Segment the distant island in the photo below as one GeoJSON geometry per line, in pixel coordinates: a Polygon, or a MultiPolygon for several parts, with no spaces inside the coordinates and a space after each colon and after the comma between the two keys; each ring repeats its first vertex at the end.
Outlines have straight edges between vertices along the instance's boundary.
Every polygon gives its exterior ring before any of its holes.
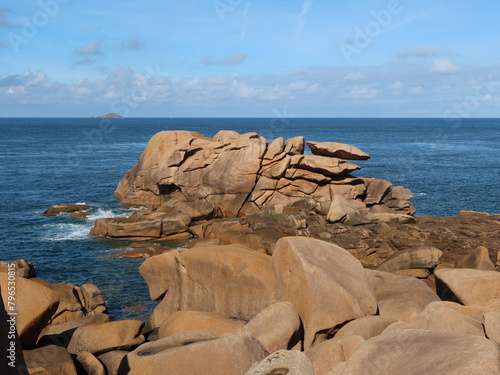
{"type": "Polygon", "coordinates": [[[124,118],[124,117],[115,113],[108,113],[108,114],[101,116],[91,116],[91,118],[124,118]]]}

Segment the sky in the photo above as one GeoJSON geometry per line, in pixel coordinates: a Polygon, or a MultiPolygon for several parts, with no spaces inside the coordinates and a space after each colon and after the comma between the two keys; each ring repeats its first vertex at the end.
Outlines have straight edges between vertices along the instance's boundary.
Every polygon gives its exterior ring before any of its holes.
{"type": "Polygon", "coordinates": [[[349,117],[434,117],[439,118],[500,117],[500,3],[496,0],[469,1],[463,0],[275,0],[271,1],[253,0],[98,0],[7,0],[0,3],[0,117],[89,117],[114,112],[127,117],[349,117]]]}

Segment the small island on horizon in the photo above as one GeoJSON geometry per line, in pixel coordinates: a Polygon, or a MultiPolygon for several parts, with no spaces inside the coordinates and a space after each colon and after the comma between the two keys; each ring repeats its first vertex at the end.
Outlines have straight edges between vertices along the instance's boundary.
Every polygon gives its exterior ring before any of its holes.
{"type": "Polygon", "coordinates": [[[108,113],[108,114],[101,116],[91,116],[91,118],[126,118],[122,116],[115,113],[108,113]]]}

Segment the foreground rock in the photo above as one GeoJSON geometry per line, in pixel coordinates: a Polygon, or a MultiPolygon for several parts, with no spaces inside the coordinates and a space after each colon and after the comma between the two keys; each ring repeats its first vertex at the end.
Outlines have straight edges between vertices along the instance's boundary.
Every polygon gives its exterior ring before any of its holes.
{"type": "Polygon", "coordinates": [[[268,354],[254,338],[248,334],[233,333],[220,339],[204,331],[190,331],[152,342],[144,344],[126,356],[125,360],[122,364],[122,369],[131,375],[156,375],[164,373],[166,368],[172,374],[211,375],[224,375],[229,374],[244,375],[254,363],[265,358],[268,354]]]}
{"type": "Polygon", "coordinates": [[[305,354],[299,351],[291,351],[281,350],[271,354],[263,360],[253,365],[245,375],[269,375],[273,374],[277,375],[281,374],[294,375],[315,375],[314,369],[310,361],[305,354]]]}
{"type": "Polygon", "coordinates": [[[51,374],[77,375],[77,371],[71,356],[65,349],[55,345],[51,345],[31,350],[25,350],[23,353],[29,373],[34,375],[51,374]]]}
{"type": "Polygon", "coordinates": [[[308,238],[292,237],[279,239],[272,256],[277,288],[282,299],[291,301],[303,321],[305,332],[305,349],[310,348],[318,333],[326,333],[331,329],[349,320],[376,313],[376,298],[359,261],[342,248],[325,242],[308,238]]]}
{"type": "Polygon", "coordinates": [[[20,341],[24,348],[34,345],[37,341],[40,334],[58,308],[59,303],[59,299],[56,294],[49,289],[31,280],[20,277],[15,277],[11,274],[0,272],[0,286],[2,290],[2,296],[3,302],[9,312],[14,312],[19,313],[16,318],[16,326],[20,341]],[[7,291],[9,290],[9,281],[15,283],[15,303],[11,310],[9,303],[7,291]]]}
{"type": "Polygon", "coordinates": [[[168,316],[177,311],[186,310],[219,313],[226,316],[249,320],[259,313],[263,309],[277,301],[274,284],[274,276],[270,257],[239,245],[199,247],[187,250],[176,250],[147,259],[138,269],[147,282],[152,300],[163,299],[151,316],[149,322],[149,328],[158,327],[168,316]]]}
{"type": "Polygon", "coordinates": [[[216,336],[220,337],[233,332],[246,325],[245,321],[230,318],[221,314],[205,312],[187,311],[178,311],[169,316],[161,325],[158,332],[158,338],[164,338],[185,331],[208,331],[216,336]]]}
{"type": "Polygon", "coordinates": [[[6,273],[13,269],[16,275],[21,277],[28,278],[33,278],[37,275],[34,267],[31,262],[29,262],[23,259],[13,261],[9,262],[0,261],[0,272],[4,272],[6,273]]]}
{"type": "Polygon", "coordinates": [[[443,300],[456,301],[468,306],[473,305],[486,306],[500,299],[500,272],[468,269],[441,269],[436,271],[435,275],[439,295],[443,300]]]}
{"type": "Polygon", "coordinates": [[[410,375],[475,374],[491,375],[500,373],[500,347],[487,339],[471,335],[413,330],[385,334],[365,341],[346,363],[333,373],[344,375],[363,375],[372,374],[397,375],[401,374],[410,375]]]}
{"type": "Polygon", "coordinates": [[[94,354],[99,354],[118,349],[131,349],[136,347],[144,342],[144,338],[140,333],[144,325],[142,322],[129,320],[130,321],[119,321],[100,324],[89,325],[77,328],[68,346],[68,352],[72,354],[79,354],[83,352],[88,352],[94,354]]]}
{"type": "Polygon", "coordinates": [[[370,284],[374,291],[377,302],[379,315],[392,318],[402,321],[410,322],[418,318],[421,313],[429,303],[441,300],[424,282],[411,277],[400,276],[385,272],[372,270],[365,270],[370,284]]]}

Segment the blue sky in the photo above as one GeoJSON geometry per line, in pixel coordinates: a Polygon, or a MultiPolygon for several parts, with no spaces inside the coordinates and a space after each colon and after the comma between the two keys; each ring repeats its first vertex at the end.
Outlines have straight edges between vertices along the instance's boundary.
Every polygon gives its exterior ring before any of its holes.
{"type": "Polygon", "coordinates": [[[480,3],[462,0],[363,0],[282,0],[272,1],[250,0],[145,0],[141,1],[9,0],[0,5],[0,117],[17,116],[88,116],[114,112],[130,117],[212,117],[274,117],[277,111],[293,117],[498,117],[500,113],[500,25],[498,21],[500,6],[497,0],[484,0],[480,3]]]}

